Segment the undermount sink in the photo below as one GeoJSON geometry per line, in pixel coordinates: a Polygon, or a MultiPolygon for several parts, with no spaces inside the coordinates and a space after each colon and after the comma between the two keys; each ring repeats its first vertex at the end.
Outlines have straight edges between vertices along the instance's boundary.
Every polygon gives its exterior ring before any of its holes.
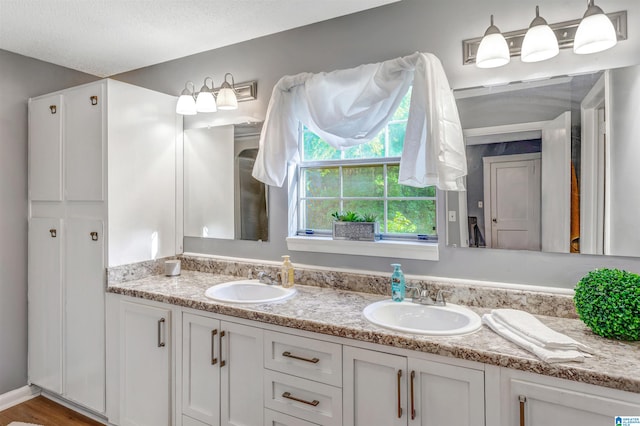
{"type": "Polygon", "coordinates": [[[459,305],[449,304],[445,306],[423,305],[407,301],[397,302],[390,300],[385,300],[369,304],[363,311],[364,317],[373,324],[386,328],[407,333],[440,336],[447,336],[473,333],[481,328],[481,318],[476,313],[465,307],[459,305]]]}
{"type": "Polygon", "coordinates": [[[211,299],[222,302],[231,303],[265,303],[283,300],[293,296],[296,292],[295,288],[287,288],[277,285],[269,285],[262,283],[258,280],[242,280],[228,282],[216,285],[209,288],[205,291],[205,296],[211,299]]]}

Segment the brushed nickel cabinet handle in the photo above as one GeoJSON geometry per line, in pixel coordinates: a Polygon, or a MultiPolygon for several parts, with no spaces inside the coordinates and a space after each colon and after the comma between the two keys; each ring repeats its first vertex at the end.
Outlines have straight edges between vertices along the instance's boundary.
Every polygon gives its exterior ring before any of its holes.
{"type": "Polygon", "coordinates": [[[519,410],[520,426],[525,426],[525,411],[526,397],[522,395],[518,395],[519,403],[519,410]]]}
{"type": "Polygon", "coordinates": [[[163,330],[165,322],[165,318],[160,318],[162,319],[158,320],[158,325],[157,329],[158,333],[158,347],[165,347],[165,343],[163,337],[163,330]]]}
{"type": "Polygon", "coordinates": [[[50,235],[52,238],[56,238],[57,234],[57,230],[54,228],[53,228],[49,230],[50,234],[50,235]]]}
{"type": "Polygon", "coordinates": [[[215,357],[215,337],[218,333],[218,329],[215,329],[211,331],[211,365],[215,365],[219,361],[215,357]]]}
{"type": "Polygon", "coordinates": [[[306,358],[295,355],[288,351],[282,352],[282,356],[290,358],[307,362],[311,363],[315,363],[314,364],[319,362],[319,358],[313,357],[315,358],[306,358]]]}
{"type": "Polygon", "coordinates": [[[226,361],[222,359],[223,353],[223,347],[222,342],[223,344],[223,338],[226,334],[226,332],[225,331],[221,331],[220,334],[220,341],[219,345],[220,349],[220,359],[221,357],[220,363],[220,367],[224,367],[226,365],[226,361]]]}
{"type": "Polygon", "coordinates": [[[411,408],[411,419],[414,420],[416,416],[415,406],[414,395],[414,387],[415,371],[412,370],[410,376],[411,379],[410,384],[410,388],[411,408]]]}
{"type": "Polygon", "coordinates": [[[96,95],[90,97],[91,105],[95,106],[96,105],[98,104],[98,96],[94,96],[96,95]]]}
{"type": "Polygon", "coordinates": [[[400,418],[402,417],[402,413],[403,411],[401,405],[401,386],[402,370],[398,370],[397,377],[397,417],[400,418]]]}
{"type": "Polygon", "coordinates": [[[57,110],[57,106],[55,105],[51,105],[49,106],[51,113],[52,114],[56,114],[57,110]]]}
{"type": "Polygon", "coordinates": [[[298,402],[313,406],[315,406],[314,407],[319,405],[320,401],[316,400],[310,401],[305,400],[292,396],[290,392],[284,392],[282,395],[283,398],[289,399],[298,402]]]}
{"type": "Polygon", "coordinates": [[[90,236],[92,241],[98,241],[98,232],[92,231],[94,232],[90,232],[90,236]]]}

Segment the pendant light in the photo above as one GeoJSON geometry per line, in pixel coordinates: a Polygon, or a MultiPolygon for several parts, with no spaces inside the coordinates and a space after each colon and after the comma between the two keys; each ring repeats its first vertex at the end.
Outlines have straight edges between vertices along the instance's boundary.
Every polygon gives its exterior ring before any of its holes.
{"type": "Polygon", "coordinates": [[[194,82],[189,81],[185,84],[185,88],[182,92],[178,100],[176,107],[176,113],[184,115],[193,115],[197,114],[196,103],[194,99],[193,94],[195,87],[194,82]],[[193,88],[189,90],[189,84],[193,88]]]}
{"type": "Polygon", "coordinates": [[[555,34],[544,19],[539,14],[539,7],[536,5],[536,16],[531,23],[525,35],[522,45],[521,54],[521,58],[523,62],[537,62],[547,60],[559,54],[559,47],[557,38],[555,34]]]}
{"type": "Polygon", "coordinates": [[[589,0],[588,7],[578,27],[574,41],[573,49],[576,54],[588,54],[603,51],[613,47],[617,44],[617,35],[614,27],[611,21],[604,13],[602,9],[594,4],[594,0],[589,0]]]}
{"type": "Polygon", "coordinates": [[[235,92],[235,85],[232,73],[226,73],[223,82],[219,91],[217,95],[217,105],[218,109],[223,110],[233,110],[238,108],[238,103],[237,98],[235,92]],[[227,76],[231,76],[231,85],[227,81],[227,76]]]}
{"type": "Polygon", "coordinates": [[[212,77],[206,77],[203,85],[200,91],[197,95],[195,103],[197,112],[210,113],[217,111],[216,102],[213,92],[214,83],[212,77]],[[207,84],[207,80],[211,80],[211,88],[209,88],[207,84]]]}
{"type": "Polygon", "coordinates": [[[505,65],[510,62],[510,53],[508,45],[504,37],[498,28],[494,24],[494,16],[491,14],[490,21],[490,25],[486,31],[480,43],[476,56],[476,66],[480,68],[493,68],[505,65]]]}

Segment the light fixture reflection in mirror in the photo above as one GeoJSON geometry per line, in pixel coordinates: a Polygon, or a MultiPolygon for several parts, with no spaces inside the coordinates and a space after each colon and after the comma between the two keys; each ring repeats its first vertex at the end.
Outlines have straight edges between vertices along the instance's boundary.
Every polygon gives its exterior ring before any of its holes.
{"type": "Polygon", "coordinates": [[[640,133],[640,124],[635,115],[640,97],[640,65],[592,74],[560,77],[538,82],[520,83],[494,88],[478,88],[455,91],[468,150],[469,174],[467,181],[468,192],[461,196],[451,193],[447,195],[447,211],[456,211],[457,222],[448,222],[447,239],[449,245],[534,250],[553,252],[640,256],[640,236],[637,232],[636,216],[640,206],[640,169],[637,165],[640,158],[640,148],[636,135],[640,133]],[[534,183],[539,186],[541,202],[534,209],[535,193],[528,190],[534,183]],[[540,158],[540,170],[535,170],[535,158],[531,158],[536,152],[540,158]],[[532,227],[526,224],[528,220],[540,220],[532,227]],[[528,194],[524,199],[508,198],[528,194]],[[539,171],[541,176],[530,182],[539,171]],[[530,237],[532,232],[539,241],[530,237]]]}

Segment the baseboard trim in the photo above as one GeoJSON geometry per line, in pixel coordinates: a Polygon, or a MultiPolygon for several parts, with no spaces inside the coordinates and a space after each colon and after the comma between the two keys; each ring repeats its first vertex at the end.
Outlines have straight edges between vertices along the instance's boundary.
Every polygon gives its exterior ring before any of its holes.
{"type": "Polygon", "coordinates": [[[25,386],[6,393],[0,395],[0,411],[6,410],[11,407],[40,395],[41,389],[36,386],[25,385],[25,386]]]}

